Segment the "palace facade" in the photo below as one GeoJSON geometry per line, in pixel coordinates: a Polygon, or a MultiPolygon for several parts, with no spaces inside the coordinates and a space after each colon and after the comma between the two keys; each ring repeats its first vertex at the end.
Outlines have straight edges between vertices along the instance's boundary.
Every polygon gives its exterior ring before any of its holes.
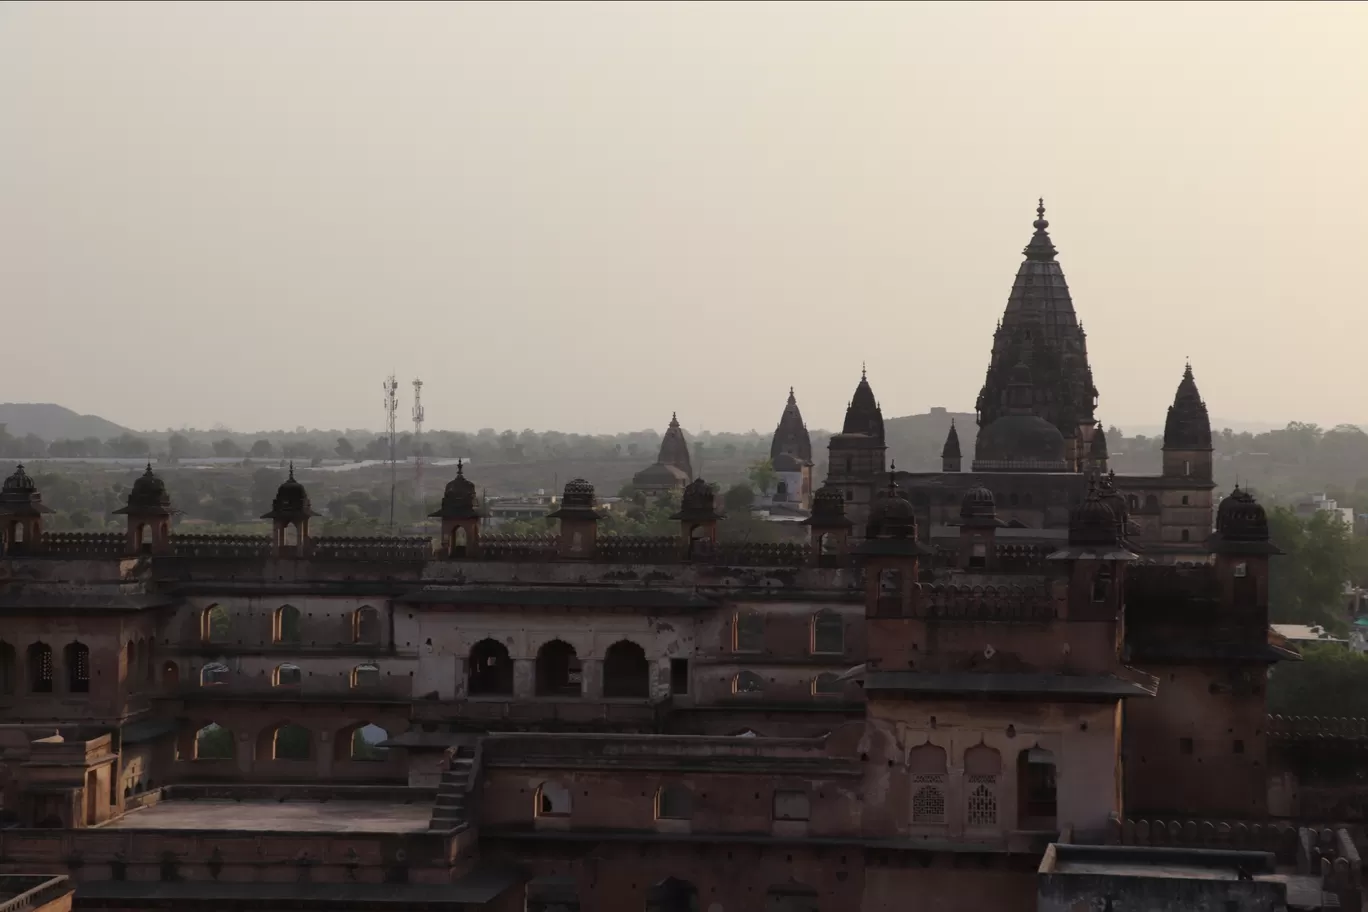
{"type": "Polygon", "coordinates": [[[0,875],[67,875],[77,909],[436,909],[774,912],[1178,907],[1165,896],[1224,910],[1298,907],[1308,895],[1358,901],[1358,855],[1343,810],[1313,779],[1327,749],[1350,771],[1368,740],[1368,725],[1266,719],[1264,682],[1273,663],[1297,657],[1267,626],[1270,545],[1264,508],[1238,489],[1210,513],[1210,429],[1189,371],[1170,412],[1163,474],[1152,479],[1111,477],[1093,411],[1091,375],[1042,215],[994,347],[972,472],[961,472],[957,431],[947,441],[943,473],[910,475],[885,468],[882,413],[863,377],[832,448],[828,481],[810,495],[811,445],[792,397],[781,419],[774,456],[809,507],[803,543],[726,543],[713,489],[690,470],[682,433],[668,437],[646,481],[682,490],[677,535],[642,537],[601,534],[595,489],[580,478],[566,484],[553,536],[496,535],[462,466],[444,489],[439,539],[315,537],[310,496],[291,470],[271,505],[271,536],[194,536],[173,531],[175,507],[151,465],[127,495],[124,534],[46,533],[41,493],[21,466],[0,489],[0,699],[5,827],[0,830],[0,875]]]}

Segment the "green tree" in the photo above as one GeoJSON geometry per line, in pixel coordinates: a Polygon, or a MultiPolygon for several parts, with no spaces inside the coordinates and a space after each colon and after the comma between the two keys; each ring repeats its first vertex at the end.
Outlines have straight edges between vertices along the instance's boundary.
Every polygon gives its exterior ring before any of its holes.
{"type": "Polygon", "coordinates": [[[338,437],[334,451],[338,457],[347,460],[354,460],[356,457],[356,452],[354,447],[346,437],[338,437]]]}
{"type": "Polygon", "coordinates": [[[242,448],[230,438],[224,438],[213,442],[212,447],[213,452],[216,457],[231,458],[238,458],[244,455],[242,448]]]}
{"type": "Polygon", "coordinates": [[[1272,542],[1284,552],[1284,556],[1273,558],[1270,571],[1270,616],[1274,622],[1285,623],[1318,624],[1340,632],[1345,629],[1345,585],[1351,580],[1356,568],[1363,566],[1362,545],[1354,542],[1351,530],[1337,514],[1321,511],[1304,521],[1288,509],[1279,507],[1269,513],[1270,535],[1272,542]]]}
{"type": "Polygon", "coordinates": [[[730,517],[749,512],[753,507],[755,496],[754,492],[750,485],[742,483],[738,483],[729,488],[725,493],[723,499],[725,510],[730,517]]]}
{"type": "Polygon", "coordinates": [[[254,442],[248,454],[251,458],[267,458],[273,455],[274,449],[270,441],[263,438],[254,442]]]}
{"type": "Polygon", "coordinates": [[[147,440],[129,433],[125,433],[109,440],[107,446],[112,455],[123,458],[136,457],[144,457],[150,454],[151,448],[147,440]]]}
{"type": "Polygon", "coordinates": [[[177,461],[190,455],[191,451],[191,442],[187,437],[178,433],[170,436],[168,440],[168,455],[172,461],[177,461]]]}
{"type": "Polygon", "coordinates": [[[1304,647],[1301,661],[1282,662],[1274,667],[1268,682],[1268,709],[1270,713],[1285,715],[1368,717],[1368,654],[1357,653],[1339,644],[1317,644],[1304,647]]]}
{"type": "Polygon", "coordinates": [[[771,460],[767,458],[756,462],[749,467],[747,477],[757,493],[763,495],[768,494],[775,481],[776,475],[771,460]]]}

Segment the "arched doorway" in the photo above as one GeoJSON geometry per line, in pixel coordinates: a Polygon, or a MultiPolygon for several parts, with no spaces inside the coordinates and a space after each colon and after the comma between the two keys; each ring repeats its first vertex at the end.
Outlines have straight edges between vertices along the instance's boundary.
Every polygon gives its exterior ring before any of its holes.
{"type": "Polygon", "coordinates": [[[513,665],[507,648],[499,641],[487,638],[475,643],[467,660],[467,696],[511,696],[513,692],[513,665]]]}
{"type": "Polygon", "coordinates": [[[536,692],[538,696],[579,697],[582,693],[582,674],[580,661],[574,648],[562,640],[553,640],[541,646],[536,659],[536,692]]]}
{"type": "Polygon", "coordinates": [[[649,697],[650,683],[650,667],[642,647],[634,642],[623,640],[615,643],[606,650],[603,668],[603,696],[610,698],[633,698],[644,699],[649,697]]]}

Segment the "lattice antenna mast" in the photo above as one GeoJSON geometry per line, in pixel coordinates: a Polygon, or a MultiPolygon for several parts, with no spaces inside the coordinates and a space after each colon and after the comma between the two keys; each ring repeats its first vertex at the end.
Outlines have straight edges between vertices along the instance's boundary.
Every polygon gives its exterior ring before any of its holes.
{"type": "Polygon", "coordinates": [[[424,410],[421,400],[421,391],[423,384],[422,379],[414,379],[412,383],[414,394],[414,402],[412,410],[412,418],[414,425],[414,446],[415,486],[417,501],[421,509],[420,516],[426,516],[426,505],[424,499],[422,462],[422,427],[424,420],[424,410]]]}
{"type": "Polygon", "coordinates": [[[396,454],[397,436],[396,425],[398,406],[397,390],[398,386],[395,375],[391,374],[384,382],[383,389],[385,394],[384,405],[386,416],[386,432],[388,437],[390,472],[391,477],[389,515],[389,528],[393,533],[395,518],[395,496],[397,484],[397,471],[396,454]]]}

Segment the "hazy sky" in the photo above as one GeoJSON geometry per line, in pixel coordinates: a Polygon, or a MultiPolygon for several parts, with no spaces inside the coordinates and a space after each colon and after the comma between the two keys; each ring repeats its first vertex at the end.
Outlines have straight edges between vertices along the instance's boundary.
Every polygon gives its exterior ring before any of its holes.
{"type": "Polygon", "coordinates": [[[379,427],[382,377],[393,368],[402,382],[424,378],[429,428],[527,427],[596,432],[662,426],[674,409],[688,429],[772,429],[792,383],[810,427],[838,426],[863,361],[887,415],[972,406],[1039,195],[1086,331],[1105,423],[1159,425],[1189,355],[1213,414],[1251,420],[1368,421],[1360,348],[1368,334],[1368,3],[1204,4],[441,3],[7,3],[0,5],[0,297],[5,313],[3,401],[54,401],[136,427],[379,427]]]}

